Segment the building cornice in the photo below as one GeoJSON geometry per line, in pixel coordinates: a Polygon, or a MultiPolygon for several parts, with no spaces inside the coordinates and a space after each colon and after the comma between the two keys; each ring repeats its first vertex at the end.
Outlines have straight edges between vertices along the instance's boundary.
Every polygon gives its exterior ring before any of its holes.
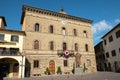
{"type": "Polygon", "coordinates": [[[0,29],[0,32],[4,32],[4,33],[8,32],[12,34],[15,33],[22,35],[25,35],[25,32],[24,31],[12,30],[4,29],[0,29]]]}
{"type": "Polygon", "coordinates": [[[27,11],[41,14],[52,16],[63,18],[68,19],[80,21],[90,23],[94,22],[93,21],[88,19],[77,17],[66,14],[61,13],[47,10],[39,8],[37,8],[29,6],[24,5],[22,9],[23,10],[22,13],[21,24],[23,24],[24,16],[25,16],[25,12],[27,12],[27,11]]]}

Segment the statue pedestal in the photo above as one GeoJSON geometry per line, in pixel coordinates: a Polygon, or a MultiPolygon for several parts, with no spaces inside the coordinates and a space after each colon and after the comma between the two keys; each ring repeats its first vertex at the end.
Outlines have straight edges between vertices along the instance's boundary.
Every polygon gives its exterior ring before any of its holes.
{"type": "Polygon", "coordinates": [[[83,68],[82,67],[78,67],[76,68],[75,69],[75,74],[82,74],[83,72],[83,68]]]}

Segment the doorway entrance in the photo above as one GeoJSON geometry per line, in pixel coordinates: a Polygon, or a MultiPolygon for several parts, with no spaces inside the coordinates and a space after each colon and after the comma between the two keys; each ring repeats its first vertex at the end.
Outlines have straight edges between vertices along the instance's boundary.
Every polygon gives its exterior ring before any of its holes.
{"type": "Polygon", "coordinates": [[[18,77],[19,68],[19,64],[17,60],[10,58],[4,58],[0,59],[0,77],[18,77]]]}
{"type": "Polygon", "coordinates": [[[8,74],[10,70],[9,71],[10,67],[10,64],[8,63],[0,63],[0,76],[3,77],[7,77],[8,74]]]}
{"type": "Polygon", "coordinates": [[[52,60],[49,62],[49,66],[50,72],[51,74],[55,74],[55,64],[54,60],[52,60]]]}

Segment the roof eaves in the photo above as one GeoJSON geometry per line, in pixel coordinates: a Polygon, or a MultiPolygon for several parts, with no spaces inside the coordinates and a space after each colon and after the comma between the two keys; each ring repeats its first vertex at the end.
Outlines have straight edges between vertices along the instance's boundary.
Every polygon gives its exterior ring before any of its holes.
{"type": "Polygon", "coordinates": [[[102,39],[115,29],[120,26],[120,23],[118,24],[112,29],[103,36],[102,39]]]}

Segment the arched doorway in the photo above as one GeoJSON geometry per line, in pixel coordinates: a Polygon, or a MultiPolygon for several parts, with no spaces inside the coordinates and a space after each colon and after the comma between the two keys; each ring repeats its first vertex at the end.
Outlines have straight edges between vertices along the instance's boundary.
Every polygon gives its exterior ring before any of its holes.
{"type": "Polygon", "coordinates": [[[10,58],[3,58],[1,59],[0,60],[0,75],[3,77],[18,77],[19,68],[19,64],[17,60],[10,58]]]}
{"type": "Polygon", "coordinates": [[[54,60],[52,60],[49,62],[49,66],[50,72],[51,74],[55,74],[55,64],[54,60]]]}

